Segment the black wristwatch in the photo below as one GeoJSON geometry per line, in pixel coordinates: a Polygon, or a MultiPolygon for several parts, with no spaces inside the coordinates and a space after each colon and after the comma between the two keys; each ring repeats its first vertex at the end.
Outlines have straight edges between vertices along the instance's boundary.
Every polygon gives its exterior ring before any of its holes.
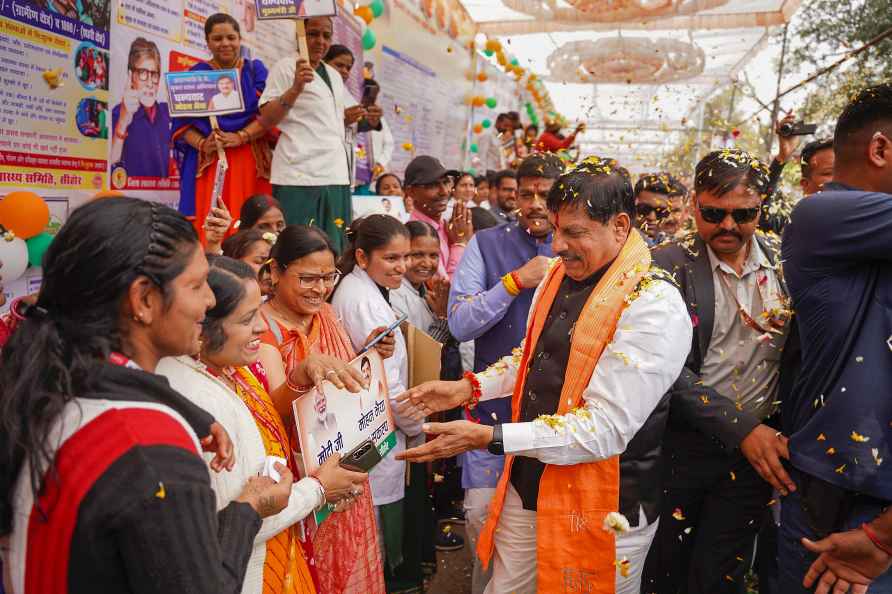
{"type": "Polygon", "coordinates": [[[487,449],[489,452],[495,455],[504,455],[503,433],[502,424],[496,424],[493,428],[493,434],[492,441],[488,444],[487,449]]]}

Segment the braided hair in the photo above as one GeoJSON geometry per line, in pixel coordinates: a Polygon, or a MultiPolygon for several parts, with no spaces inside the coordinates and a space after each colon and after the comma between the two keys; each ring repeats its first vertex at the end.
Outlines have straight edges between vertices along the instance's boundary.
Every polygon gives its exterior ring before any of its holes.
{"type": "Polygon", "coordinates": [[[13,488],[24,462],[29,461],[31,485],[35,497],[41,487],[41,470],[50,466],[52,453],[47,437],[54,422],[68,402],[89,390],[89,379],[97,361],[106,359],[112,351],[121,350],[123,339],[121,306],[135,280],[144,276],[158,287],[168,308],[172,297],[170,284],[184,270],[199,243],[194,229],[184,217],[168,207],[131,198],[97,199],[75,210],[49,247],[44,260],[44,278],[38,299],[0,353],[0,537],[11,532],[13,488]]]}

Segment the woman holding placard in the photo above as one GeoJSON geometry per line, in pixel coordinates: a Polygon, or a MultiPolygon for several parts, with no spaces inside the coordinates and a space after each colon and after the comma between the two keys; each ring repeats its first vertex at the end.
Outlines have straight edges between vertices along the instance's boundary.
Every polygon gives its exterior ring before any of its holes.
{"type": "MultiPolygon", "coordinates": [[[[211,414],[229,433],[235,446],[236,463],[231,472],[212,474],[211,481],[220,509],[236,497],[253,475],[262,474],[275,477],[269,468],[299,476],[285,424],[274,407],[263,367],[257,363],[261,335],[265,328],[259,314],[261,295],[254,271],[247,264],[225,257],[211,257],[207,282],[214,294],[215,304],[207,313],[203,323],[200,358],[186,356],[162,358],[156,371],[167,378],[173,388],[211,414]],[[279,459],[278,468],[272,460],[272,456],[279,459]]],[[[303,530],[299,523],[325,502],[349,504],[362,496],[367,474],[342,469],[338,464],[338,457],[332,456],[313,476],[294,481],[286,509],[265,519],[255,539],[240,594],[316,594],[330,591],[315,587],[308,552],[303,552],[300,537],[303,530]]],[[[292,370],[292,382],[311,385],[315,377],[339,378],[349,389],[358,390],[363,379],[360,373],[334,357],[317,356],[305,360],[292,370]]]]}
{"type": "MultiPolygon", "coordinates": [[[[173,139],[180,158],[181,178],[179,210],[187,215],[194,215],[194,224],[203,241],[205,220],[213,204],[212,196],[217,163],[217,150],[219,145],[225,149],[229,168],[226,172],[221,199],[230,213],[237,214],[246,200],[254,194],[271,194],[270,177],[271,151],[264,128],[257,120],[259,109],[258,99],[266,87],[267,69],[261,61],[241,58],[241,31],[237,21],[229,15],[218,13],[209,17],[205,23],[206,42],[213,57],[209,62],[200,62],[192,67],[192,71],[235,69],[239,71],[242,96],[246,107],[243,112],[218,116],[219,130],[213,130],[210,119],[206,117],[178,118],[175,122],[173,139]]],[[[232,83],[227,79],[222,79],[221,86],[232,83]]],[[[220,88],[219,96],[224,95],[225,89],[220,88]]]]}
{"type": "MultiPolygon", "coordinates": [[[[322,353],[348,362],[355,358],[355,351],[343,326],[326,300],[340,275],[335,266],[335,255],[330,239],[319,228],[293,225],[284,228],[271,252],[271,271],[275,290],[272,298],[260,308],[269,330],[261,337],[260,357],[273,388],[287,383],[286,377],[309,356],[322,353]]],[[[334,514],[324,521],[313,538],[314,558],[320,582],[320,592],[327,594],[383,594],[385,589],[382,564],[370,490],[366,489],[353,506],[341,513],[334,514]]],[[[294,427],[291,398],[275,403],[283,418],[294,427]]],[[[378,351],[385,358],[392,353],[393,341],[386,339],[378,343],[378,351]]],[[[376,328],[368,338],[374,338],[383,328],[376,328]]]]}

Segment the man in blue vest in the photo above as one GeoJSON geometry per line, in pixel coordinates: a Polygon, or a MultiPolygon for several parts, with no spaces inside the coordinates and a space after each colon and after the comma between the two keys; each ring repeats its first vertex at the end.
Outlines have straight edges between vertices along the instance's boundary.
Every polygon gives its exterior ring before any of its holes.
{"type": "Polygon", "coordinates": [[[799,378],[783,407],[783,429],[789,436],[791,476],[798,488],[783,499],[779,545],[780,591],[789,594],[808,593],[819,577],[817,592],[849,592],[864,592],[868,582],[871,594],[892,594],[892,507],[892,397],[892,164],[892,83],[864,89],[844,110],[837,123],[833,144],[835,158],[833,181],[824,185],[823,191],[797,203],[784,233],[782,249],[785,274],[797,317],[802,341],[802,366],[799,378]]]}
{"type": "MultiPolygon", "coordinates": [[[[527,318],[535,289],[544,277],[551,257],[552,227],[546,206],[546,196],[557,178],[564,172],[563,162],[553,154],[535,154],[523,160],[518,169],[517,220],[478,232],[472,238],[453,277],[449,299],[448,320],[450,330],[459,342],[475,340],[474,372],[483,371],[520,344],[525,334],[527,318]]],[[[481,449],[463,454],[462,485],[465,489],[466,528],[473,550],[476,546],[476,538],[485,521],[488,506],[502,471],[504,458],[481,449]]],[[[511,399],[504,398],[481,403],[476,409],[482,423],[491,425],[511,421],[511,399]]],[[[475,557],[472,594],[482,593],[489,579],[475,557]]]]}

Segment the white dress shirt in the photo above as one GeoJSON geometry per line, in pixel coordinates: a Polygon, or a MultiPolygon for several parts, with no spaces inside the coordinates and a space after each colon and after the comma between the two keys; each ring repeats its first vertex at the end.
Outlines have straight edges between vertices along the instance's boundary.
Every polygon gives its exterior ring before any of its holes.
{"type": "MultiPolygon", "coordinates": [[[[397,428],[397,445],[369,474],[374,506],[397,502],[404,497],[405,475],[405,462],[395,459],[395,454],[405,450],[407,436],[411,437],[420,434],[422,422],[413,420],[398,413],[394,398],[406,390],[408,379],[408,361],[405,341],[401,331],[398,327],[394,332],[395,342],[394,354],[384,361],[390,404],[397,428]]],[[[388,327],[398,318],[378,287],[365,271],[357,265],[352,272],[344,277],[333,296],[332,305],[349,336],[354,349],[358,352],[365,345],[365,341],[373,329],[381,326],[388,327]]]]}
{"type": "MultiPolygon", "coordinates": [[[[172,388],[209,413],[225,428],[234,446],[236,461],[232,471],[210,472],[211,485],[216,495],[218,510],[223,508],[240,495],[249,478],[260,474],[264,467],[266,452],[256,421],[248,407],[225,383],[202,372],[203,364],[188,357],[167,358],[160,360],[155,372],[167,378],[172,388]]],[[[241,592],[245,594],[261,594],[263,590],[263,572],[266,554],[266,541],[303,519],[324,502],[324,494],[316,479],[304,478],[293,483],[288,505],[282,512],[264,519],[255,540],[241,592]]],[[[203,453],[208,464],[213,458],[213,453],[203,453]]]]}
{"type": "MultiPolygon", "coordinates": [[[[690,347],[693,329],[689,314],[677,289],[663,280],[653,280],[621,314],[612,340],[605,348],[583,394],[582,411],[552,416],[547,423],[540,419],[530,422],[502,424],[505,453],[535,458],[547,464],[569,465],[606,459],[622,453],[681,372],[690,347]]],[[[482,400],[512,395],[522,352],[517,348],[513,354],[505,357],[477,376],[481,384],[482,400]]],[[[531,315],[541,294],[541,284],[534,297],[531,315]]]]}
{"type": "Polygon", "coordinates": [[[372,157],[376,163],[383,167],[386,173],[392,159],[394,147],[394,138],[385,118],[381,117],[381,130],[372,130],[370,133],[372,144],[372,157]]]}
{"type": "MultiPolygon", "coordinates": [[[[331,83],[331,90],[316,72],[313,81],[305,86],[292,107],[278,126],[281,132],[272,160],[271,183],[275,185],[302,186],[349,185],[348,149],[346,142],[344,119],[345,105],[355,103],[346,90],[339,72],[323,63],[331,83]]],[[[268,77],[266,87],[260,99],[261,106],[285,93],[293,84],[297,56],[281,58],[272,68],[268,77]]]]}

